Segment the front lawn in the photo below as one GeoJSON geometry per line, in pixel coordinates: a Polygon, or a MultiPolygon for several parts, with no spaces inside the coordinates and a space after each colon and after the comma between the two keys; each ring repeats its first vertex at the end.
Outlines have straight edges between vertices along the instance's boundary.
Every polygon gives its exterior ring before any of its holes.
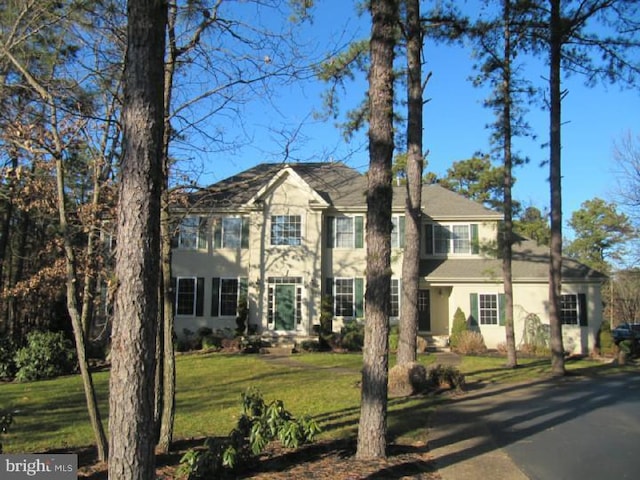
{"type": "MultiPolygon", "coordinates": [[[[337,439],[356,436],[359,415],[361,354],[318,353],[293,355],[284,361],[269,356],[210,353],[177,356],[177,402],[174,439],[225,435],[234,427],[240,410],[241,393],[253,385],[261,391],[266,401],[280,399],[294,415],[310,415],[317,419],[323,430],[320,439],[337,439]]],[[[51,380],[26,383],[8,383],[0,385],[0,411],[14,411],[14,421],[8,434],[1,438],[5,453],[24,453],[91,445],[95,440],[87,417],[81,378],[76,375],[51,380]]],[[[493,357],[463,357],[458,368],[467,376],[467,383],[517,382],[549,375],[549,359],[520,359],[521,368],[510,370],[503,369],[504,359],[493,357]]],[[[399,443],[420,440],[425,435],[428,415],[435,405],[434,396],[419,396],[407,399],[390,399],[389,404],[389,426],[390,440],[399,443]]],[[[93,375],[103,421],[106,425],[108,416],[108,372],[99,372],[93,375]]],[[[586,360],[567,362],[568,372],[598,372],[610,370],[610,366],[586,360]]],[[[426,365],[436,361],[435,355],[422,355],[419,360],[426,365]]]]}

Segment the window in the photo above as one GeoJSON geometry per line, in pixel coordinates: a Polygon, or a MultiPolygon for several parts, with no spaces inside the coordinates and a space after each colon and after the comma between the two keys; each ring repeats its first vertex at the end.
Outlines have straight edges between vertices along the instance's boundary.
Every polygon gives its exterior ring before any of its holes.
{"type": "Polygon", "coordinates": [[[455,224],[451,225],[437,224],[427,224],[425,227],[425,249],[427,255],[443,255],[454,254],[458,255],[479,253],[478,236],[478,224],[455,224]]]}
{"type": "Polygon", "coordinates": [[[278,215],[271,217],[271,245],[281,245],[296,246],[301,245],[301,215],[278,215]]]}
{"type": "Polygon", "coordinates": [[[199,277],[180,277],[175,279],[175,307],[177,315],[203,316],[204,283],[204,279],[199,277]]]}
{"type": "Polygon", "coordinates": [[[242,235],[242,219],[235,217],[227,217],[222,219],[222,248],[240,248],[242,235]]]}
{"type": "Polygon", "coordinates": [[[326,292],[333,300],[334,312],[335,316],[352,317],[360,318],[364,317],[364,278],[326,278],[326,292]]]}
{"type": "Polygon", "coordinates": [[[182,221],[179,228],[177,243],[177,247],[184,249],[193,249],[206,248],[206,219],[203,217],[192,216],[194,217],[185,217],[182,221]]]}
{"type": "Polygon", "coordinates": [[[563,294],[560,298],[560,320],[563,325],[574,325],[587,326],[587,315],[586,294],[563,294]]]}
{"type": "Polygon", "coordinates": [[[248,248],[249,222],[248,217],[225,217],[216,220],[214,230],[214,248],[248,248]]]}
{"type": "Polygon", "coordinates": [[[337,217],[335,220],[335,248],[354,248],[354,226],[353,217],[337,217]]]}
{"type": "Polygon", "coordinates": [[[450,232],[448,228],[444,226],[440,225],[433,225],[434,231],[433,237],[434,239],[434,250],[435,254],[445,254],[449,253],[450,239],[450,232]]]}
{"type": "Polygon", "coordinates": [[[405,238],[405,217],[402,215],[397,215],[392,217],[391,248],[404,248],[405,238]]]}
{"type": "Polygon", "coordinates": [[[327,217],[327,244],[328,248],[363,248],[364,244],[364,216],[346,216],[332,217],[327,217]]]}
{"type": "Polygon", "coordinates": [[[479,294],[479,321],[481,325],[498,325],[498,296],[495,294],[479,294]]]}
{"type": "Polygon", "coordinates": [[[496,325],[503,326],[505,318],[504,307],[505,309],[505,296],[503,293],[493,294],[484,294],[470,293],[470,316],[469,320],[471,325],[477,328],[480,325],[496,325]]]}
{"type": "Polygon", "coordinates": [[[238,297],[238,279],[221,279],[220,286],[220,316],[236,316],[238,297]]]}
{"type": "Polygon", "coordinates": [[[462,253],[462,254],[471,252],[471,244],[469,236],[469,225],[455,225],[452,227],[453,253],[462,253]]]}
{"type": "Polygon", "coordinates": [[[215,317],[222,316],[237,316],[238,308],[239,297],[247,293],[247,278],[212,278],[212,302],[211,315],[215,317]]]}
{"type": "Polygon", "coordinates": [[[391,279],[390,309],[390,317],[399,317],[400,311],[400,292],[399,285],[400,283],[398,279],[391,279]]]}
{"type": "Polygon", "coordinates": [[[335,279],[335,315],[338,316],[352,317],[354,310],[354,290],[353,279],[335,279]]]}

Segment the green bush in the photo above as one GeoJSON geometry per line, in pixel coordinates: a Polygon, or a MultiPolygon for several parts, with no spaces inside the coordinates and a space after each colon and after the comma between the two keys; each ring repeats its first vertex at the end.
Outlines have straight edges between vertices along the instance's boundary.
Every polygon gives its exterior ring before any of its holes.
{"type": "Polygon", "coordinates": [[[17,370],[16,377],[17,381],[30,381],[55,377],[73,372],[77,364],[75,351],[72,347],[71,343],[62,332],[45,332],[35,331],[27,334],[27,345],[16,352],[16,364],[17,370]]]}
{"type": "MultiPolygon", "coordinates": [[[[7,412],[3,413],[0,413],[0,440],[2,436],[5,432],[6,434],[13,420],[11,413],[5,413],[7,412]]],[[[3,449],[2,444],[0,441],[0,454],[3,454],[3,449]]]]}
{"type": "Polygon", "coordinates": [[[341,347],[349,351],[361,351],[364,344],[364,323],[353,321],[343,326],[341,330],[341,347]]]}
{"type": "Polygon", "coordinates": [[[296,448],[302,444],[313,441],[320,430],[316,422],[309,417],[296,418],[285,409],[282,400],[275,400],[268,404],[264,401],[260,392],[255,389],[249,389],[242,397],[243,412],[238,421],[237,425],[225,439],[207,439],[204,450],[189,450],[180,461],[179,475],[192,479],[220,478],[225,470],[232,470],[248,462],[261,453],[269,442],[277,440],[286,448],[296,448]]]}
{"type": "Polygon", "coordinates": [[[307,352],[316,352],[321,351],[321,346],[319,341],[315,340],[305,340],[301,342],[300,347],[301,350],[307,352]]]}
{"type": "Polygon", "coordinates": [[[222,339],[221,337],[212,334],[202,337],[202,350],[218,350],[222,348],[222,339]]]}
{"type": "Polygon", "coordinates": [[[468,331],[468,325],[465,313],[458,306],[454,314],[450,337],[450,346],[452,349],[456,349],[458,345],[459,339],[462,332],[468,331]]]}
{"type": "Polygon", "coordinates": [[[610,323],[607,321],[603,321],[600,327],[598,334],[598,344],[601,354],[612,354],[614,351],[614,341],[612,336],[610,323]]]}
{"type": "Polygon", "coordinates": [[[0,337],[0,378],[13,378],[16,372],[15,357],[16,352],[14,343],[9,337],[5,336],[0,337]]]}

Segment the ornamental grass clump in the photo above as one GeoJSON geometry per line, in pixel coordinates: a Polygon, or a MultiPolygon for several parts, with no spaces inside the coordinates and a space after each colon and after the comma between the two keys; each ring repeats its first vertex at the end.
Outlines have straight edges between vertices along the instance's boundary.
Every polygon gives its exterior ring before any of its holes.
{"type": "Polygon", "coordinates": [[[403,397],[417,394],[423,392],[427,389],[428,385],[426,368],[422,364],[415,362],[396,365],[389,370],[388,383],[388,387],[389,395],[393,397],[403,397]]]}

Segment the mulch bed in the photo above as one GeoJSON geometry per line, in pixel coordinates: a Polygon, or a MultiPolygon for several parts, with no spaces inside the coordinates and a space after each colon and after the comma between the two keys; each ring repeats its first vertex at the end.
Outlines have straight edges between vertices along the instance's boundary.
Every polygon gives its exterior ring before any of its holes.
{"type": "MultiPolygon", "coordinates": [[[[249,468],[234,472],[226,478],[232,479],[288,480],[293,479],[334,480],[397,479],[441,480],[427,447],[423,444],[409,445],[389,445],[387,459],[361,461],[355,458],[356,446],[355,441],[340,440],[319,442],[293,450],[284,449],[276,445],[270,446],[249,468]]],[[[180,458],[188,449],[202,447],[204,438],[178,441],[174,446],[174,452],[168,455],[157,455],[157,478],[165,480],[177,478],[176,473],[180,458]]],[[[78,454],[79,473],[77,477],[89,480],[107,480],[107,467],[105,463],[96,462],[95,449],[87,448],[66,452],[78,454]]]]}

